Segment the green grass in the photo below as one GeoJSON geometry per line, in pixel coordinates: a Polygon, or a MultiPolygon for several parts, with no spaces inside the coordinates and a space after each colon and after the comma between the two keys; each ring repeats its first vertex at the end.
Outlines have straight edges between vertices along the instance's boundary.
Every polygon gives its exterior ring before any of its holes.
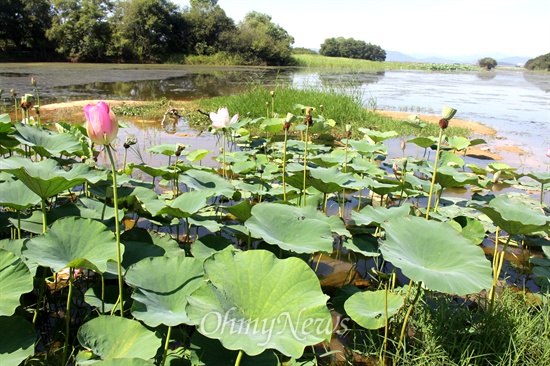
{"type": "MultiPolygon", "coordinates": [[[[477,305],[470,307],[459,303],[450,296],[437,297],[432,295],[422,304],[418,304],[412,315],[405,347],[399,353],[397,365],[420,365],[435,366],[444,365],[455,366],[480,365],[503,366],[527,366],[550,365],[550,312],[548,306],[536,306],[529,304],[527,296],[505,288],[492,313],[477,305]]],[[[367,355],[378,355],[381,349],[383,334],[376,331],[354,331],[355,343],[351,342],[346,346],[367,355]]],[[[390,342],[388,353],[395,363],[395,342],[390,342]]],[[[392,327],[394,333],[388,336],[394,340],[398,338],[397,332],[401,327],[392,327]]]]}
{"type": "MultiPolygon", "coordinates": [[[[298,104],[315,107],[314,116],[321,114],[325,119],[332,119],[337,122],[335,134],[343,132],[345,124],[350,124],[356,128],[361,127],[374,129],[382,131],[395,131],[400,135],[419,135],[419,130],[406,124],[401,121],[381,116],[366,109],[362,104],[363,94],[358,90],[345,93],[336,89],[327,89],[311,88],[303,90],[287,87],[274,89],[273,111],[281,117],[285,117],[289,112],[300,116],[301,110],[294,107],[298,104]],[[323,112],[319,107],[323,105],[323,112]]],[[[216,111],[221,107],[228,107],[230,115],[238,113],[241,117],[257,118],[271,116],[272,102],[269,89],[259,86],[252,86],[249,90],[241,94],[200,100],[196,102],[196,108],[204,112],[216,111]]],[[[187,116],[192,124],[201,128],[206,128],[210,123],[209,117],[196,113],[192,113],[187,116]]],[[[465,136],[469,133],[467,129],[456,127],[449,127],[446,132],[448,135],[465,136]]],[[[421,135],[438,135],[439,127],[429,123],[422,131],[421,135]]]]}

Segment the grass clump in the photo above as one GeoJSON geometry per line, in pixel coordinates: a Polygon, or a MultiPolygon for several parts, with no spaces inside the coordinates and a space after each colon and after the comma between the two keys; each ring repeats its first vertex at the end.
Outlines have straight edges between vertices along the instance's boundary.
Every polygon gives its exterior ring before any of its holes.
{"type": "MultiPolygon", "coordinates": [[[[392,343],[387,355],[398,365],[418,365],[437,366],[441,365],[460,366],[475,365],[510,366],[533,366],[550,364],[550,311],[548,305],[535,306],[529,303],[526,295],[505,288],[494,309],[490,311],[479,304],[484,300],[465,301],[448,296],[427,296],[425,302],[414,309],[409,326],[406,344],[399,353],[395,355],[396,343],[392,343]]],[[[366,355],[376,355],[380,350],[383,338],[377,331],[363,331],[353,331],[351,341],[347,346],[366,355]]]]}
{"type": "MultiPolygon", "coordinates": [[[[296,105],[311,106],[315,108],[314,115],[321,115],[327,119],[333,119],[336,123],[334,134],[343,133],[345,124],[351,124],[355,129],[360,127],[374,129],[384,132],[393,130],[402,136],[414,135],[428,136],[437,134],[439,127],[431,124],[420,130],[398,120],[382,116],[366,109],[363,104],[363,96],[359,90],[344,91],[314,88],[296,89],[291,87],[275,88],[273,100],[269,89],[259,86],[254,86],[240,95],[224,96],[196,101],[196,109],[205,112],[216,111],[221,107],[228,107],[231,114],[239,113],[241,117],[259,118],[264,117],[272,117],[271,112],[283,119],[289,112],[300,116],[302,112],[296,105]]],[[[206,129],[211,123],[207,116],[194,113],[187,116],[193,126],[206,129]]],[[[447,131],[448,135],[465,136],[469,133],[467,129],[458,127],[450,127],[447,131]]]]}

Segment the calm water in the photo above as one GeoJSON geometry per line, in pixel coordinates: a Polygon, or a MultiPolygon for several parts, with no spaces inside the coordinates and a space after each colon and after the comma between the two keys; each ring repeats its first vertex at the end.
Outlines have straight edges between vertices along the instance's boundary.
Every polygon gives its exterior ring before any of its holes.
{"type": "MultiPolygon", "coordinates": [[[[366,105],[375,103],[377,108],[415,113],[439,114],[442,107],[448,105],[458,109],[457,118],[480,122],[497,130],[499,138],[490,140],[489,145],[516,145],[530,154],[519,158],[514,154],[501,153],[506,162],[526,170],[548,171],[548,159],[545,154],[550,144],[550,74],[510,70],[491,72],[444,73],[415,71],[390,71],[370,73],[298,70],[283,70],[259,68],[231,68],[164,65],[61,64],[0,64],[0,88],[4,90],[4,104],[11,103],[9,89],[15,89],[19,96],[33,91],[30,82],[31,75],[37,79],[42,103],[89,99],[109,99],[152,100],[164,97],[177,100],[186,100],[238,93],[252,83],[270,85],[319,86],[329,88],[347,88],[361,91],[366,105]]],[[[180,142],[182,138],[195,147],[205,147],[212,143],[211,136],[191,137],[184,134],[193,134],[181,120],[174,135],[168,135],[162,129],[150,130],[151,124],[146,129],[139,125],[135,132],[153,143],[166,143],[177,137],[180,142]]]]}

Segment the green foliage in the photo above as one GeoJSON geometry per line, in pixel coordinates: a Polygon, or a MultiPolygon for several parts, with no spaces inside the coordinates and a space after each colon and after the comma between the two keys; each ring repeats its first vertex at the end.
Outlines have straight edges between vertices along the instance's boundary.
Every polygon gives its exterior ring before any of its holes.
{"type": "Polygon", "coordinates": [[[175,50],[181,48],[179,43],[184,33],[184,22],[176,6],[168,0],[124,0],[117,5],[111,24],[113,25],[112,36],[113,40],[109,48],[108,55],[117,59],[132,60],[143,62],[148,61],[160,61],[164,59],[175,50]]]}
{"type": "Polygon", "coordinates": [[[386,52],[379,46],[375,45],[351,38],[346,39],[342,37],[336,38],[329,38],[325,40],[320,49],[319,53],[324,56],[335,57],[339,57],[359,59],[363,59],[373,61],[385,61],[386,57],[386,52]]]}
{"type": "Polygon", "coordinates": [[[232,54],[237,54],[241,56],[247,64],[286,65],[290,63],[292,51],[291,46],[294,40],[282,27],[271,22],[271,18],[269,15],[256,12],[251,12],[246,15],[244,20],[240,23],[235,31],[225,33],[222,38],[227,47],[227,50],[232,54]]]}
{"type": "Polygon", "coordinates": [[[485,70],[490,70],[496,67],[497,66],[497,62],[494,58],[488,57],[486,57],[479,60],[478,61],[478,65],[481,67],[487,69],[485,70]]]}
{"type": "Polygon", "coordinates": [[[296,47],[292,48],[292,54],[294,55],[301,54],[314,55],[318,54],[318,52],[312,49],[301,47],[296,47]]]}
{"type": "Polygon", "coordinates": [[[550,53],[549,53],[542,55],[527,61],[524,67],[529,70],[543,70],[550,71],[550,53]]]}
{"type": "Polygon", "coordinates": [[[111,38],[111,31],[108,16],[112,9],[112,4],[110,0],[52,0],[53,12],[54,13],[51,28],[47,30],[46,35],[51,41],[55,42],[57,52],[68,59],[76,61],[98,61],[103,60],[106,55],[107,46],[111,38]]]}

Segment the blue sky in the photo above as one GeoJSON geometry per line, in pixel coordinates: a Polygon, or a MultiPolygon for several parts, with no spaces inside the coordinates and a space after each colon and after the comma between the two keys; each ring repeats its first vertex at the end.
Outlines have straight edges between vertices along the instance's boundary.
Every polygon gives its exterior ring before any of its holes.
{"type": "MultiPolygon", "coordinates": [[[[379,45],[384,49],[419,56],[438,56],[497,55],[533,57],[550,52],[550,0],[218,0],[218,5],[236,22],[240,22],[249,11],[256,11],[270,15],[273,22],[279,24],[295,38],[294,47],[319,48],[326,38],[338,37],[353,38],[379,45]]],[[[171,0],[179,5],[190,5],[188,0],[171,0]]]]}

